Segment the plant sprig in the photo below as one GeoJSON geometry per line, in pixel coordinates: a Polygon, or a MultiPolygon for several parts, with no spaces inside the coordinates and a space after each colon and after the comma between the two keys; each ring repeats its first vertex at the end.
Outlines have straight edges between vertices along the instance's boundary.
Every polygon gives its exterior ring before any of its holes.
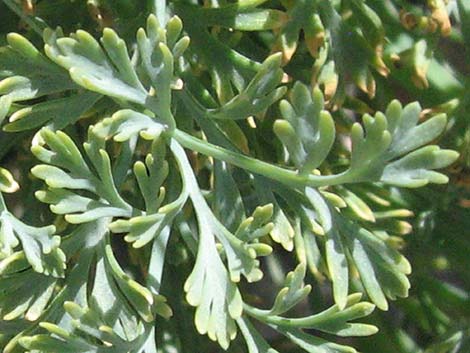
{"type": "MultiPolygon", "coordinates": [[[[343,337],[369,336],[377,332],[377,326],[353,321],[369,316],[376,307],[387,311],[390,300],[409,295],[411,264],[397,249],[393,227],[379,221],[409,214],[373,192],[362,193],[361,186],[386,190],[387,185],[410,188],[448,183],[448,176],[435,170],[447,167],[458,158],[458,153],[434,144],[447,127],[446,114],[437,114],[423,121],[423,110],[417,102],[403,106],[393,99],[381,113],[346,99],[345,88],[349,79],[372,98],[376,92],[375,71],[384,77],[390,74],[382,49],[386,42],[383,21],[366,1],[354,0],[339,2],[285,1],[275,10],[265,1],[247,0],[232,4],[214,2],[205,7],[183,2],[151,4],[158,16],[150,15],[133,40],[125,41],[112,28],[105,28],[100,39],[82,28],[68,35],[60,29],[44,31],[45,55],[20,34],[9,34],[6,47],[0,48],[0,121],[9,118],[3,129],[8,132],[35,131],[31,152],[40,163],[33,166],[30,173],[45,186],[34,193],[37,199],[48,206],[46,226],[32,226],[13,215],[0,194],[0,325],[7,334],[0,336],[6,353],[25,350],[47,352],[157,352],[154,332],[161,320],[171,318],[173,299],[162,296],[171,284],[171,276],[185,275],[184,287],[171,289],[184,293],[196,330],[227,350],[240,331],[250,353],[277,353],[256,329],[253,320],[267,326],[307,352],[357,352],[314,332],[343,337]],[[286,276],[270,310],[255,307],[246,288],[264,278],[262,256],[274,260],[280,251],[272,242],[295,254],[299,264],[286,276]],[[290,315],[309,300],[312,289],[307,273],[319,281],[330,281],[335,304],[317,314],[290,315]],[[316,59],[307,80],[300,74],[291,77],[291,64],[303,49],[316,59]],[[245,47],[253,46],[255,37],[245,36],[246,44],[236,39],[245,32],[276,31],[256,38],[273,46],[249,58],[245,47]],[[339,118],[343,103],[363,107],[350,127],[339,118]],[[187,255],[177,259],[167,257],[175,249],[187,255]],[[182,266],[174,275],[168,268],[172,261],[182,266]],[[350,73],[344,53],[352,48],[350,73]],[[381,205],[378,210],[368,204],[372,201],[381,205]],[[166,12],[181,15],[166,19],[166,12]],[[27,283],[38,281],[34,289],[27,283]]],[[[0,193],[14,193],[19,186],[10,172],[0,167],[0,193]]],[[[281,275],[270,271],[271,279],[281,275]]]]}

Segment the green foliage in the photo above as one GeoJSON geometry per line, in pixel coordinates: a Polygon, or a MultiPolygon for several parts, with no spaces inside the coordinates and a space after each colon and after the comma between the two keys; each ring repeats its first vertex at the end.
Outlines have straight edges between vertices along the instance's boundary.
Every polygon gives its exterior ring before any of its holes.
{"type": "Polygon", "coordinates": [[[0,49],[0,156],[6,169],[0,167],[0,345],[4,353],[115,352],[153,353],[227,350],[231,352],[267,353],[284,352],[340,353],[369,352],[462,352],[469,346],[468,278],[462,277],[468,266],[466,228],[446,217],[463,214],[468,206],[468,184],[455,182],[454,174],[470,167],[470,130],[465,110],[469,105],[468,80],[439,53],[439,39],[469,50],[470,9],[465,2],[428,1],[418,6],[406,1],[336,0],[269,1],[265,0],[158,1],[96,0],[83,1],[2,1],[0,10],[15,25],[0,24],[3,45],[0,49]],[[399,322],[402,316],[411,322],[409,331],[399,322]],[[69,16],[71,11],[81,15],[83,22],[69,16]],[[390,320],[388,309],[400,317],[390,320]],[[436,281],[432,270],[445,279],[436,281]]]}

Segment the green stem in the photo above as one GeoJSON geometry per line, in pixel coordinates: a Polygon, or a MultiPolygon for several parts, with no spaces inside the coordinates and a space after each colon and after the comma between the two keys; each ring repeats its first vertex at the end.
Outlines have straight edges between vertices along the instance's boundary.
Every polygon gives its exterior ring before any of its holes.
{"type": "Polygon", "coordinates": [[[347,182],[349,178],[344,174],[324,176],[308,175],[301,175],[294,171],[275,166],[275,165],[225,149],[194,137],[180,130],[175,129],[172,136],[177,141],[186,148],[226,162],[256,174],[264,176],[268,178],[276,180],[287,185],[301,188],[306,186],[315,187],[333,185],[347,182]]]}
{"type": "Polygon", "coordinates": [[[320,329],[329,325],[333,325],[338,324],[366,316],[376,307],[372,303],[361,302],[339,311],[338,305],[334,305],[327,309],[317,314],[299,318],[289,318],[273,315],[270,311],[258,309],[247,304],[244,304],[244,312],[258,320],[272,325],[281,326],[287,326],[291,328],[315,328],[320,329]]]}
{"type": "Polygon", "coordinates": [[[271,315],[268,310],[262,310],[251,306],[245,303],[244,307],[244,312],[256,319],[266,323],[275,325],[302,328],[312,328],[323,324],[332,318],[332,316],[339,310],[332,310],[332,308],[316,315],[300,318],[287,318],[276,315],[271,315]]]}
{"type": "Polygon", "coordinates": [[[165,27],[166,23],[166,6],[167,8],[166,0],[151,0],[152,11],[156,16],[159,22],[160,26],[165,27]]]}
{"type": "Polygon", "coordinates": [[[0,191],[0,212],[7,211],[6,202],[5,204],[4,198],[2,193],[0,191]]]}
{"type": "Polygon", "coordinates": [[[211,211],[204,198],[201,192],[192,168],[184,150],[176,139],[172,139],[169,145],[179,167],[184,186],[189,197],[194,207],[197,220],[198,220],[199,229],[198,254],[208,251],[213,255],[217,253],[213,231],[211,230],[212,220],[207,215],[211,214],[211,211]]]}

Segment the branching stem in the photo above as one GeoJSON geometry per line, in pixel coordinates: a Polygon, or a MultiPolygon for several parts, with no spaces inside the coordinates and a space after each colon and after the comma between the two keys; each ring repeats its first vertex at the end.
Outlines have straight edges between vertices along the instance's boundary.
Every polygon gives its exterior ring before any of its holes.
{"type": "Polygon", "coordinates": [[[192,150],[223,161],[244,169],[255,174],[261,175],[288,185],[292,187],[297,187],[302,188],[307,186],[316,187],[334,185],[347,182],[348,177],[345,173],[334,175],[321,176],[313,175],[301,175],[294,171],[279,167],[272,164],[225,149],[194,137],[180,130],[176,129],[173,133],[173,137],[183,146],[192,150]]]}
{"type": "Polygon", "coordinates": [[[0,212],[6,211],[7,209],[4,199],[4,198],[1,192],[0,193],[0,212]]]}

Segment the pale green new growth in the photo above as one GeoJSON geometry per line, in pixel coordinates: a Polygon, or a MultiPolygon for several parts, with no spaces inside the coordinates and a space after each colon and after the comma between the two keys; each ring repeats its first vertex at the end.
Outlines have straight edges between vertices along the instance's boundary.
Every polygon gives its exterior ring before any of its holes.
{"type": "MultiPolygon", "coordinates": [[[[332,85],[343,91],[346,63],[337,54],[356,44],[366,59],[352,58],[351,79],[372,97],[376,93],[372,69],[385,76],[389,72],[376,49],[385,41],[381,20],[363,1],[349,0],[361,30],[352,30],[330,3],[304,0],[287,5],[287,11],[256,7],[268,1],[248,0],[207,9],[177,1],[172,8],[183,18],[171,17],[163,27],[154,15],[149,16],[145,28],[138,29],[135,41],[127,43],[113,29],[105,28],[100,39],[81,29],[67,36],[60,30],[44,30],[45,56],[20,34],[9,34],[7,46],[0,48],[0,121],[9,118],[3,129],[10,132],[37,129],[30,152],[40,161],[30,172],[44,187],[35,191],[36,198],[49,207],[48,218],[55,224],[41,227],[29,225],[15,217],[0,198],[0,323],[13,321],[20,326],[5,329],[9,339],[4,352],[28,351],[50,353],[156,353],[154,330],[162,318],[179,320],[180,308],[171,308],[161,293],[164,281],[173,286],[172,272],[164,275],[164,263],[184,261],[184,288],[172,287],[173,294],[180,291],[193,310],[195,329],[227,350],[237,334],[243,337],[249,353],[277,353],[251,323],[257,320],[309,353],[355,353],[355,348],[333,342],[335,337],[371,336],[379,329],[374,325],[357,322],[377,309],[388,310],[389,300],[408,296],[411,265],[393,245],[395,234],[380,226],[380,220],[411,215],[407,210],[376,211],[351,184],[368,183],[412,188],[448,182],[447,176],[434,170],[446,167],[457,159],[458,153],[432,145],[447,126],[446,116],[442,113],[420,122],[422,110],[418,102],[403,106],[394,99],[383,112],[358,116],[348,129],[340,128],[331,104],[332,85]],[[264,277],[260,259],[281,248],[296,255],[299,264],[288,274],[270,309],[257,309],[244,289],[264,277]],[[259,31],[280,28],[275,38],[277,52],[260,63],[239,53],[209,35],[200,20],[205,18],[209,24],[245,31],[259,31]],[[324,61],[310,86],[296,79],[289,85],[283,67],[301,49],[324,61]],[[304,284],[307,274],[332,283],[334,305],[316,314],[294,311],[308,300],[313,286],[304,284]],[[132,246],[125,253],[132,266],[123,266],[113,237],[121,237],[132,246]],[[258,146],[255,138],[263,128],[273,150],[258,146]],[[168,257],[175,246],[193,253],[168,257]],[[192,49],[189,38],[199,44],[206,43],[210,50],[192,49]],[[297,48],[300,31],[305,37],[306,48],[297,48]],[[265,115],[270,109],[277,113],[272,122],[265,115]],[[88,130],[84,141],[78,137],[85,126],[88,130]],[[327,339],[316,336],[315,330],[328,334],[327,339]],[[191,73],[205,70],[209,66],[208,73],[197,76],[191,73]],[[204,87],[205,81],[213,82],[213,90],[204,87]],[[343,48],[327,53],[332,44],[343,48]],[[213,66],[206,61],[213,50],[213,66]]],[[[8,171],[0,167],[0,192],[12,193],[20,187],[8,171]]],[[[343,101],[340,93],[333,103],[343,101]]]]}

